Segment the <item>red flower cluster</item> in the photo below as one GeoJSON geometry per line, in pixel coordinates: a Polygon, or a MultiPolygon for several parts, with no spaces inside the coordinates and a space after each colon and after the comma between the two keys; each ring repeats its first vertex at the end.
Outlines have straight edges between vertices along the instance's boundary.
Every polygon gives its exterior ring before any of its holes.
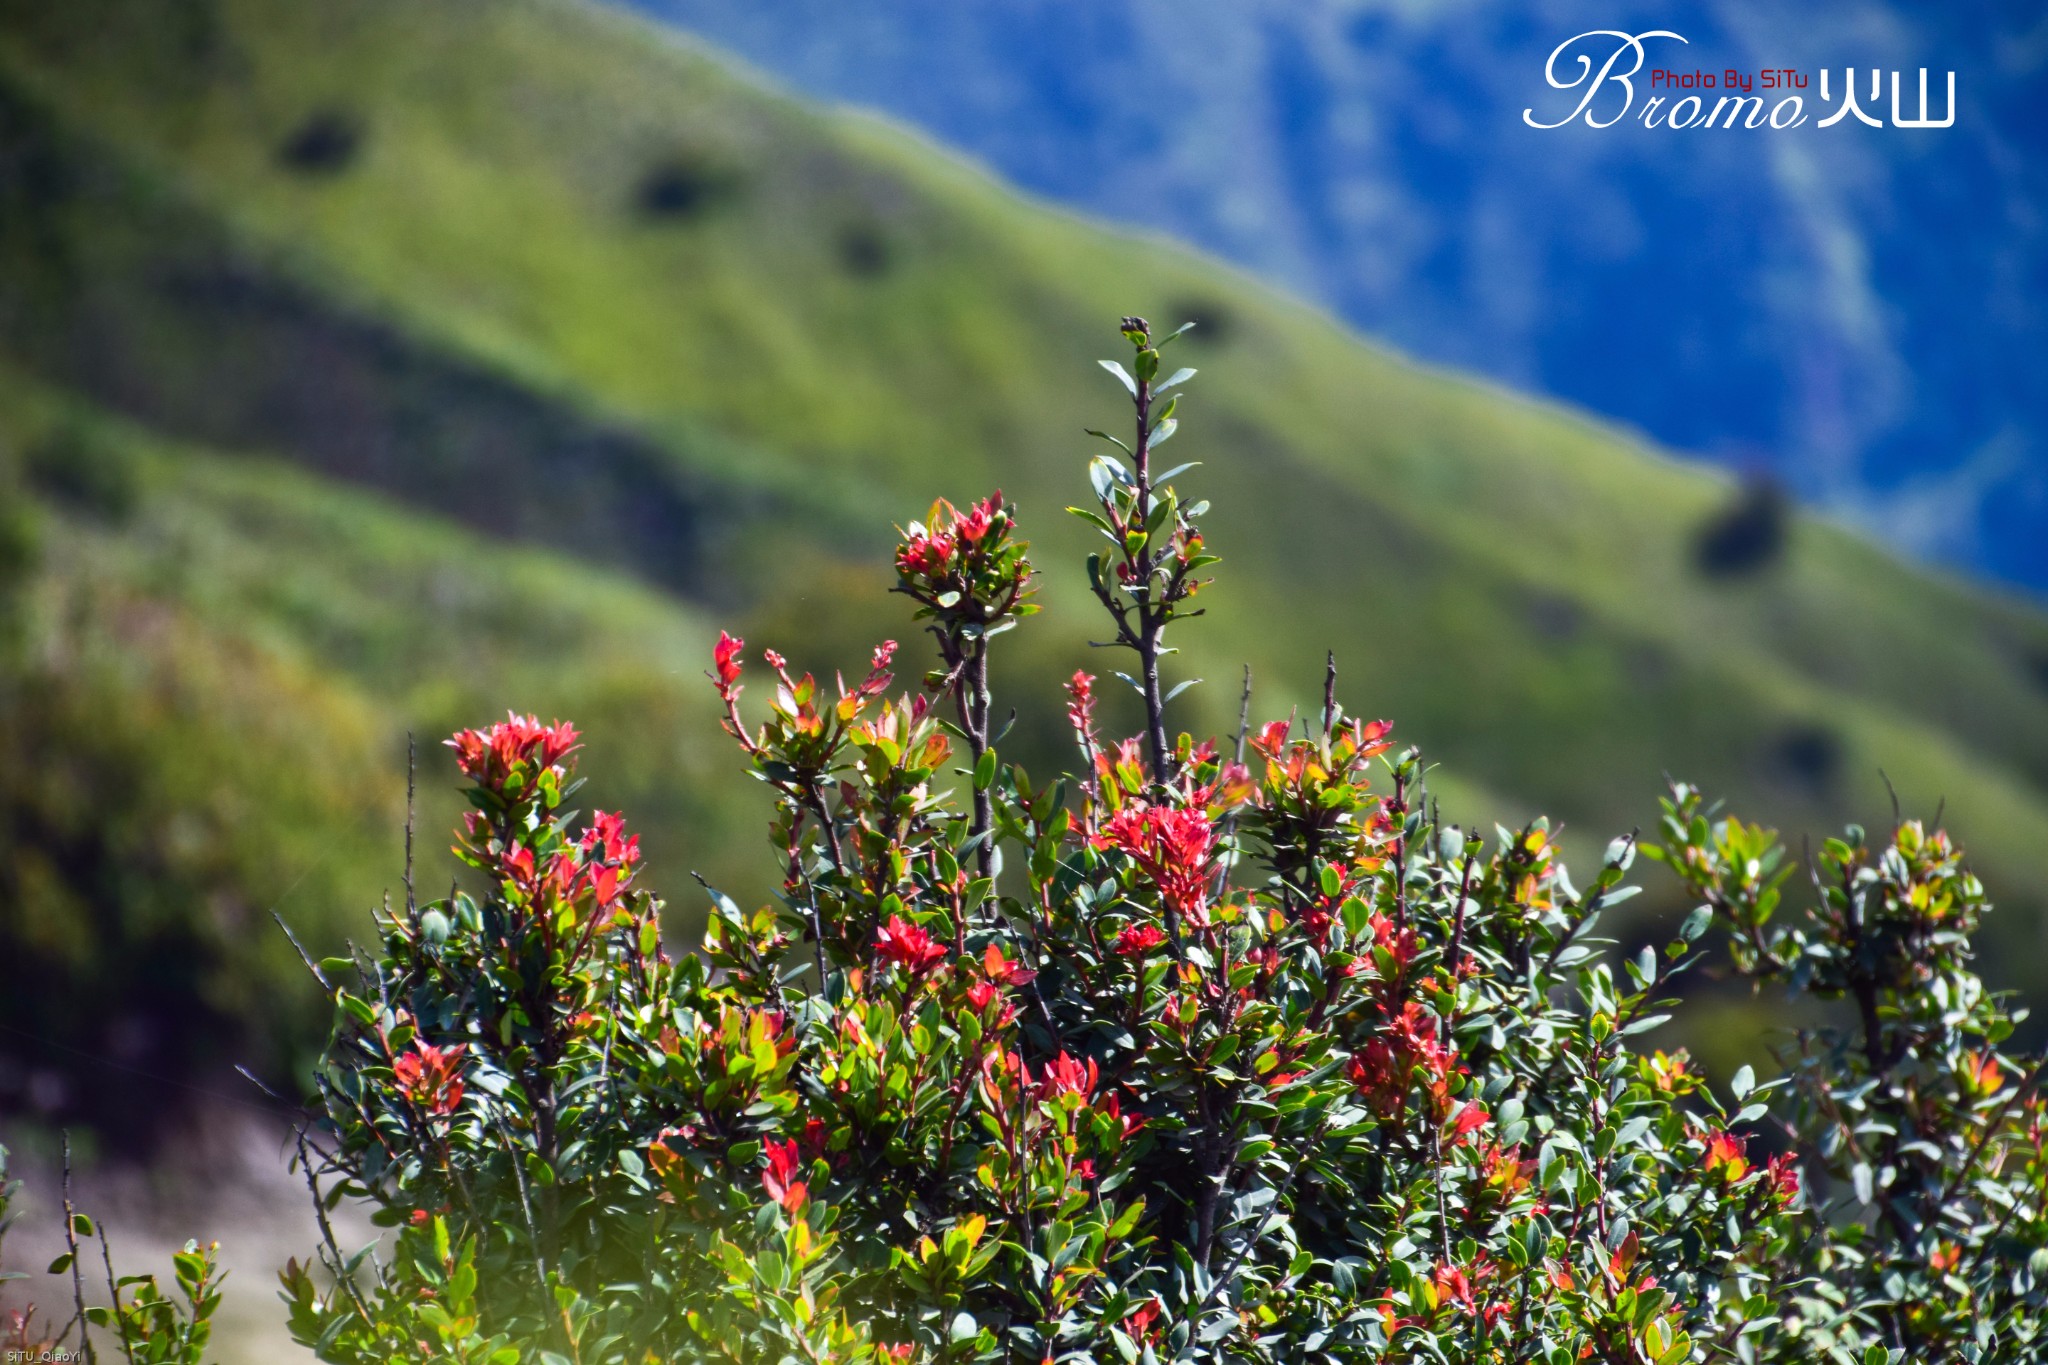
{"type": "Polygon", "coordinates": [[[807,1184],[798,1178],[804,1168],[797,1141],[793,1140],[781,1141],[770,1140],[765,1145],[767,1164],[761,1177],[764,1189],[774,1201],[790,1214],[799,1212],[808,1199],[807,1184]]]}
{"type": "MultiPolygon", "coordinates": [[[[968,988],[967,995],[969,1003],[978,1016],[986,1013],[991,1003],[1002,997],[1002,993],[997,986],[988,982],[977,982],[968,988]]],[[[1009,1024],[1016,1016],[1016,1006],[1005,1003],[997,1023],[1001,1026],[1009,1024]]]]}
{"type": "Polygon", "coordinates": [[[1125,1319],[1121,1330],[1141,1346],[1155,1344],[1159,1341],[1163,1328],[1161,1302],[1156,1298],[1148,1300],[1130,1312],[1125,1319]]]}
{"type": "MultiPolygon", "coordinates": [[[[1099,1067],[1092,1058],[1084,1062],[1063,1050],[1058,1056],[1046,1064],[1037,1083],[1037,1095],[1040,1100],[1054,1100],[1066,1095],[1077,1095],[1086,1103],[1091,1101],[1099,1080],[1099,1067]]],[[[1030,1084],[1029,1067],[1022,1067],[1022,1076],[1026,1085],[1030,1084]]]]}
{"type": "Polygon", "coordinates": [[[630,866],[638,861],[640,856],[638,835],[624,836],[624,817],[616,813],[597,812],[578,844],[586,858],[601,850],[604,862],[626,866],[630,866]]]}
{"type": "Polygon", "coordinates": [[[1478,1149],[1476,1206],[1486,1209],[1499,1209],[1531,1185],[1536,1169],[1535,1160],[1522,1158],[1520,1146],[1504,1147],[1497,1143],[1490,1143],[1478,1149]]]}
{"type": "MultiPolygon", "coordinates": [[[[983,1091],[1000,1117],[1012,1111],[1014,1101],[1025,1097],[1049,1103],[1070,1095],[1079,1097],[1084,1107],[1093,1107],[1101,1079],[1099,1066],[1093,1059],[1083,1060],[1063,1051],[1047,1063],[1036,1077],[1021,1053],[998,1049],[990,1051],[983,1060],[983,1091]]],[[[1141,1117],[1124,1117],[1118,1097],[1111,1095],[1100,1106],[1100,1111],[1119,1122],[1126,1138],[1144,1124],[1141,1117]]]]}
{"type": "Polygon", "coordinates": [[[1449,1139],[1454,1143],[1461,1141],[1485,1125],[1491,1116],[1484,1106],[1476,1102],[1467,1102],[1460,1107],[1450,1125],[1449,1139]]]}
{"type": "Polygon", "coordinates": [[[1715,1131],[1708,1136],[1703,1159],[1703,1169],[1707,1175],[1728,1186],[1736,1185],[1749,1173],[1751,1166],[1746,1155],[1746,1140],[1739,1135],[1725,1131],[1715,1131]]]}
{"type": "Polygon", "coordinates": [[[715,681],[722,694],[736,683],[742,672],[741,654],[744,647],[744,640],[722,631],[714,647],[714,659],[715,681]]]}
{"type": "Polygon", "coordinates": [[[576,748],[579,735],[573,724],[560,722],[545,727],[534,717],[508,712],[508,719],[481,732],[473,729],[460,731],[445,743],[455,751],[462,774],[484,786],[497,789],[519,766],[530,764],[540,771],[554,766],[576,748]]]}
{"type": "Polygon", "coordinates": [[[1067,707],[1068,718],[1085,755],[1092,755],[1095,743],[1093,676],[1077,669],[1066,686],[1069,699],[1067,707]]]}
{"type": "Polygon", "coordinates": [[[1958,1078],[1963,1088],[1974,1098],[1987,1098],[1997,1093],[2004,1086],[2004,1075],[1996,1050],[1987,1050],[1981,1053],[1964,1055],[1958,1067],[1958,1078]]]}
{"type": "Polygon", "coordinates": [[[1420,934],[1413,927],[1401,928],[1388,916],[1375,913],[1371,920],[1375,950],[1383,949],[1388,953],[1393,970],[1388,974],[1390,979],[1397,981],[1405,978],[1408,968],[1421,947],[1420,934]]]}
{"type": "MultiPolygon", "coordinates": [[[[1741,1134],[1716,1130],[1707,1135],[1702,1165],[1705,1174],[1725,1188],[1733,1188],[1741,1184],[1757,1169],[1747,1156],[1747,1139],[1741,1134]]],[[[1771,1157],[1762,1169],[1764,1185],[1773,1201],[1781,1207],[1790,1204],[1800,1191],[1801,1181],[1796,1159],[1790,1152],[1771,1157]]]]}
{"type": "Polygon", "coordinates": [[[906,576],[936,579],[944,574],[950,562],[955,546],[954,537],[943,532],[912,533],[899,547],[896,557],[896,564],[900,572],[906,576]]]}
{"type": "MultiPolygon", "coordinates": [[[[1411,1093],[1419,1083],[1425,1096],[1430,1114],[1439,1122],[1449,1116],[1450,1088],[1453,1077],[1461,1072],[1454,1049],[1438,1041],[1435,1021],[1414,1001],[1385,1023],[1382,1032],[1350,1060],[1346,1072],[1374,1112],[1384,1118],[1397,1118],[1406,1112],[1411,1093]]],[[[1484,1121],[1484,1111],[1479,1111],[1478,1121],[1484,1121]]]]}
{"type": "MultiPolygon", "coordinates": [[[[987,945],[979,966],[984,979],[976,982],[967,989],[967,998],[977,1014],[984,1014],[992,1002],[1005,998],[1005,988],[1027,984],[1036,979],[1037,972],[1007,959],[1001,947],[993,942],[987,945]]],[[[1005,1003],[998,1023],[1005,1026],[1016,1017],[1015,1006],[1005,1003]]]]}
{"type": "Polygon", "coordinates": [[[989,982],[1001,986],[1026,985],[1037,977],[1036,971],[1026,968],[1020,963],[1009,961],[1000,946],[992,942],[987,945],[980,965],[983,974],[989,982]]]}
{"type": "Polygon", "coordinates": [[[898,548],[896,562],[899,571],[907,577],[933,579],[945,576],[953,566],[957,555],[978,545],[986,538],[1002,508],[1002,493],[998,490],[989,497],[974,505],[963,516],[949,503],[942,500],[933,507],[929,526],[915,526],[898,548]]]}
{"type": "Polygon", "coordinates": [[[947,948],[934,940],[927,931],[897,915],[891,915],[887,923],[877,929],[876,949],[879,960],[901,966],[915,973],[921,973],[933,967],[946,956],[947,948]]]}
{"type": "Polygon", "coordinates": [[[402,1093],[432,1116],[448,1116],[460,1106],[466,1088],[461,1078],[461,1060],[465,1050],[464,1045],[454,1045],[444,1050],[424,1043],[416,1043],[414,1050],[395,1059],[393,1066],[394,1077],[402,1093]]]}
{"type": "Polygon", "coordinates": [[[1114,941],[1112,951],[1121,956],[1144,956],[1165,941],[1166,936],[1158,927],[1148,924],[1135,924],[1125,928],[1114,941]]]}
{"type": "Polygon", "coordinates": [[[1194,929],[1206,926],[1209,888],[1213,878],[1214,829],[1204,809],[1158,806],[1135,800],[1118,811],[1091,840],[1097,848],[1119,850],[1136,861],[1157,889],[1165,905],[1194,929]]]}
{"type": "Polygon", "coordinates": [[[1482,1253],[1470,1263],[1469,1269],[1452,1265],[1439,1265],[1433,1272],[1433,1282],[1438,1292],[1439,1302],[1480,1318],[1489,1326],[1496,1324],[1510,1311],[1510,1304],[1504,1302],[1481,1304],[1479,1296],[1487,1282],[1497,1275],[1497,1267],[1482,1253]]]}
{"type": "Polygon", "coordinates": [[[1796,1159],[1792,1153],[1783,1153],[1770,1159],[1766,1167],[1766,1173],[1774,1196],[1780,1204],[1789,1204],[1801,1191],[1801,1179],[1796,1159]]]}
{"type": "MultiPolygon", "coordinates": [[[[1611,1254],[1606,1271],[1618,1286],[1628,1287],[1629,1277],[1641,1253],[1641,1239],[1638,1233],[1632,1231],[1611,1254]]],[[[1635,1284],[1639,1291],[1654,1287],[1656,1283],[1654,1276],[1646,1276],[1635,1284]]]]}
{"type": "Polygon", "coordinates": [[[1126,1115],[1122,1113],[1120,1099],[1113,1093],[1099,1107],[1099,1112],[1116,1121],[1119,1126],[1119,1134],[1122,1139],[1127,1140],[1145,1126],[1146,1121],[1142,1115],[1126,1115]]]}
{"type": "Polygon", "coordinates": [[[960,541],[969,546],[978,544],[987,534],[993,524],[996,512],[1001,507],[1001,494],[999,489],[988,498],[972,507],[967,514],[959,517],[956,522],[956,532],[960,541]]]}
{"type": "Polygon", "coordinates": [[[633,864],[639,856],[637,836],[622,839],[617,831],[623,826],[620,817],[599,815],[598,820],[614,822],[609,838],[608,861],[587,862],[587,855],[605,845],[606,835],[592,829],[578,845],[579,851],[560,850],[549,857],[544,866],[537,867],[532,849],[522,844],[501,857],[500,870],[513,895],[525,903],[558,906],[574,904],[588,891],[599,909],[612,907],[633,875],[633,864]]]}

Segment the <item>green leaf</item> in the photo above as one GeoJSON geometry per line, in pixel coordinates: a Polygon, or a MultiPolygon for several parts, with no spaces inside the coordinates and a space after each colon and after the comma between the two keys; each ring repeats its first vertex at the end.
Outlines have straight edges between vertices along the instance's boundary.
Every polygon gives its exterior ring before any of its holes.
{"type": "Polygon", "coordinates": [[[1070,506],[1065,510],[1097,527],[1114,541],[1116,537],[1113,528],[1107,520],[1099,514],[1091,510],[1070,506]]]}
{"type": "Polygon", "coordinates": [[[366,1028],[375,1028],[377,1016],[375,1009],[365,1001],[345,991],[338,992],[338,1000],[343,1010],[359,1024],[366,1028]]]}
{"type": "Polygon", "coordinates": [[[1712,923],[1713,911],[1710,905],[1702,905],[1697,907],[1690,913],[1678,932],[1678,937],[1688,943],[1698,939],[1712,923]]]}
{"type": "Polygon", "coordinates": [[[1109,359],[1098,360],[1100,366],[1117,377],[1133,397],[1137,396],[1138,390],[1136,381],[1120,362],[1109,359]]]}
{"type": "Polygon", "coordinates": [[[1120,462],[1108,456],[1097,456],[1090,462],[1089,475],[1092,488],[1099,500],[1108,503],[1116,487],[1128,486],[1131,478],[1120,462]]]}
{"type": "Polygon", "coordinates": [[[1119,438],[1097,429],[1089,428],[1084,428],[1084,433],[1111,443],[1129,455],[1134,453],[1129,445],[1119,438]]]}

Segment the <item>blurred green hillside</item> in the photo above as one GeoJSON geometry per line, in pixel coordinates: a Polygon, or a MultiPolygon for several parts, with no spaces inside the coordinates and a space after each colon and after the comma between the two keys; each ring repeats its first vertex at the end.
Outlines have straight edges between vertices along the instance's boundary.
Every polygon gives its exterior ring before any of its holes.
{"type": "Polygon", "coordinates": [[[1945,809],[2003,902],[2004,979],[2026,978],[2048,905],[2048,621],[2033,608],[1902,565],[1839,528],[1792,517],[1587,418],[1405,362],[1207,259],[1044,209],[894,127],[797,103],[639,20],[571,0],[0,0],[0,567],[7,612],[0,683],[0,946],[18,990],[0,1006],[0,1083],[62,1109],[61,1072],[90,1064],[20,1035],[59,1039],[141,1071],[212,1074],[229,1055],[280,1065],[320,1023],[264,913],[274,904],[327,951],[399,877],[406,731],[421,736],[421,877],[443,878],[449,775],[435,740],[509,706],[574,717],[589,731],[593,801],[628,809],[674,902],[694,906],[687,870],[759,896],[773,872],[756,832],[762,806],[717,732],[700,673],[718,624],[826,669],[912,628],[885,570],[891,523],[1003,486],[1038,544],[1049,610],[1005,643],[1016,750],[1036,768],[1063,760],[1054,668],[1107,670],[1078,570],[1084,529],[1060,511],[1081,489],[1088,427],[1119,421],[1120,392],[1093,366],[1121,313],[1200,322],[1181,359],[1201,367],[1175,447],[1224,563],[1209,614],[1181,639],[1187,727],[1226,730],[1249,662],[1261,716],[1314,702],[1325,647],[1335,647],[1351,705],[1390,718],[1445,765],[1436,792],[1454,818],[1560,816],[1589,841],[1650,822],[1662,773],[1686,776],[1796,835],[1886,811],[1880,767],[1913,810],[1945,809]]]}

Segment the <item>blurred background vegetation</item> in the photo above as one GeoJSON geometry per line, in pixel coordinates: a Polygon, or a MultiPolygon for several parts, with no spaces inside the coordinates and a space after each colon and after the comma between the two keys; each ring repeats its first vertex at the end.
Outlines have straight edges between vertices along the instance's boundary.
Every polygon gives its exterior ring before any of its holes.
{"type": "MultiPolygon", "coordinates": [[[[886,564],[894,524],[1000,486],[1019,503],[1050,609],[1003,643],[997,707],[1019,713],[1009,748],[1041,773],[1068,762],[1055,679],[1092,659],[1076,500],[1089,448],[1080,428],[1117,422],[1121,394],[1094,366],[1122,313],[1198,323],[1181,359],[1204,370],[1175,447],[1224,563],[1205,618],[1180,638],[1186,728],[1227,732],[1248,663],[1260,718],[1315,704],[1329,647],[1351,709],[1385,717],[1442,764],[1431,787],[1451,818],[1488,823],[1551,813],[1581,855],[1652,819],[1665,774],[1699,783],[1797,839],[1890,814],[1883,772],[1913,815],[1944,809],[2003,908],[1990,927],[1992,980],[2039,995],[2048,888],[2048,620],[2034,603],[1914,566],[1762,488],[1676,460],[1620,427],[1403,358],[1214,260],[1031,201],[900,127],[800,102],[638,18],[574,0],[0,0],[0,964],[0,1120],[85,1124],[127,1145],[241,1087],[236,1062],[288,1088],[325,1033],[325,1009],[268,916],[280,912],[318,953],[337,951],[402,871],[408,734],[418,737],[420,877],[445,878],[454,784],[439,738],[510,708],[575,719],[588,733],[589,802],[629,813],[681,928],[702,904],[691,870],[749,900],[772,888],[763,803],[719,732],[702,671],[721,625],[816,669],[858,668],[881,637],[918,645],[886,564]]],[[[1755,1048],[1758,1015],[1709,994],[1690,1033],[1723,1057],[1755,1048]]],[[[1648,935],[1678,908],[1658,883],[1625,934],[1648,935]]]]}

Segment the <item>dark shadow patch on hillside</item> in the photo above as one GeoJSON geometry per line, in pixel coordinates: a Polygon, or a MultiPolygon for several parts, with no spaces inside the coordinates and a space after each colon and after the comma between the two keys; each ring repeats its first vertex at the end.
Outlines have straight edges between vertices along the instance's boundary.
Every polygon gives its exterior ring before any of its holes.
{"type": "Polygon", "coordinates": [[[1187,298],[1175,302],[1168,307],[1156,330],[1162,333],[1169,332],[1183,323],[1193,323],[1194,327],[1182,340],[1183,344],[1196,343],[1205,346],[1219,346],[1229,342],[1236,329],[1236,319],[1229,307],[1213,299],[1187,298]]]}
{"type": "Polygon", "coordinates": [[[1809,800],[1824,801],[1834,796],[1843,761],[1843,742],[1835,731],[1817,722],[1798,722],[1784,728],[1768,742],[1764,764],[1767,778],[1809,800]]]}
{"type": "Polygon", "coordinates": [[[1792,507],[1784,490],[1768,478],[1750,481],[1731,504],[1707,520],[1695,537],[1694,562],[1701,575],[1711,580],[1726,580],[1756,575],[1781,561],[1786,553],[1791,533],[1792,507]]]}
{"type": "Polygon", "coordinates": [[[0,83],[0,349],[44,376],[170,435],[225,448],[279,453],[321,473],[371,487],[493,535],[519,539],[617,567],[686,595],[712,598],[729,577],[711,571],[744,521],[767,512],[766,498],[689,469],[688,452],[587,412],[317,293],[262,256],[239,247],[208,218],[84,147],[17,92],[0,83]]]}
{"type": "Polygon", "coordinates": [[[1531,631],[1538,639],[1553,645],[1569,644],[1579,637],[1586,625],[1585,612],[1581,604],[1573,598],[1559,594],[1539,592],[1531,595],[1525,609],[1525,617],[1531,631]]]}
{"type": "Polygon", "coordinates": [[[841,267],[847,274],[857,278],[876,278],[888,274],[893,267],[895,254],[888,238],[875,225],[858,223],[844,226],[837,236],[836,253],[841,267]]]}
{"type": "Polygon", "coordinates": [[[699,152],[687,152],[664,157],[646,170],[634,190],[633,201],[637,211],[646,220],[676,222],[699,218],[740,194],[745,177],[736,169],[699,152]]]}
{"type": "Polygon", "coordinates": [[[2027,674],[2037,689],[2048,695],[2048,645],[2034,649],[2028,654],[2025,664],[2027,674]]]}
{"type": "Polygon", "coordinates": [[[132,452],[83,426],[61,426],[30,446],[23,461],[30,484],[44,495],[74,511],[110,525],[124,524],[132,515],[139,500],[139,475],[132,452]]]}
{"type": "Polygon", "coordinates": [[[361,154],[365,138],[363,122],[350,111],[336,108],[315,110],[291,130],[278,146],[277,155],[280,164],[287,169],[309,177],[336,175],[350,168],[361,154]]]}

